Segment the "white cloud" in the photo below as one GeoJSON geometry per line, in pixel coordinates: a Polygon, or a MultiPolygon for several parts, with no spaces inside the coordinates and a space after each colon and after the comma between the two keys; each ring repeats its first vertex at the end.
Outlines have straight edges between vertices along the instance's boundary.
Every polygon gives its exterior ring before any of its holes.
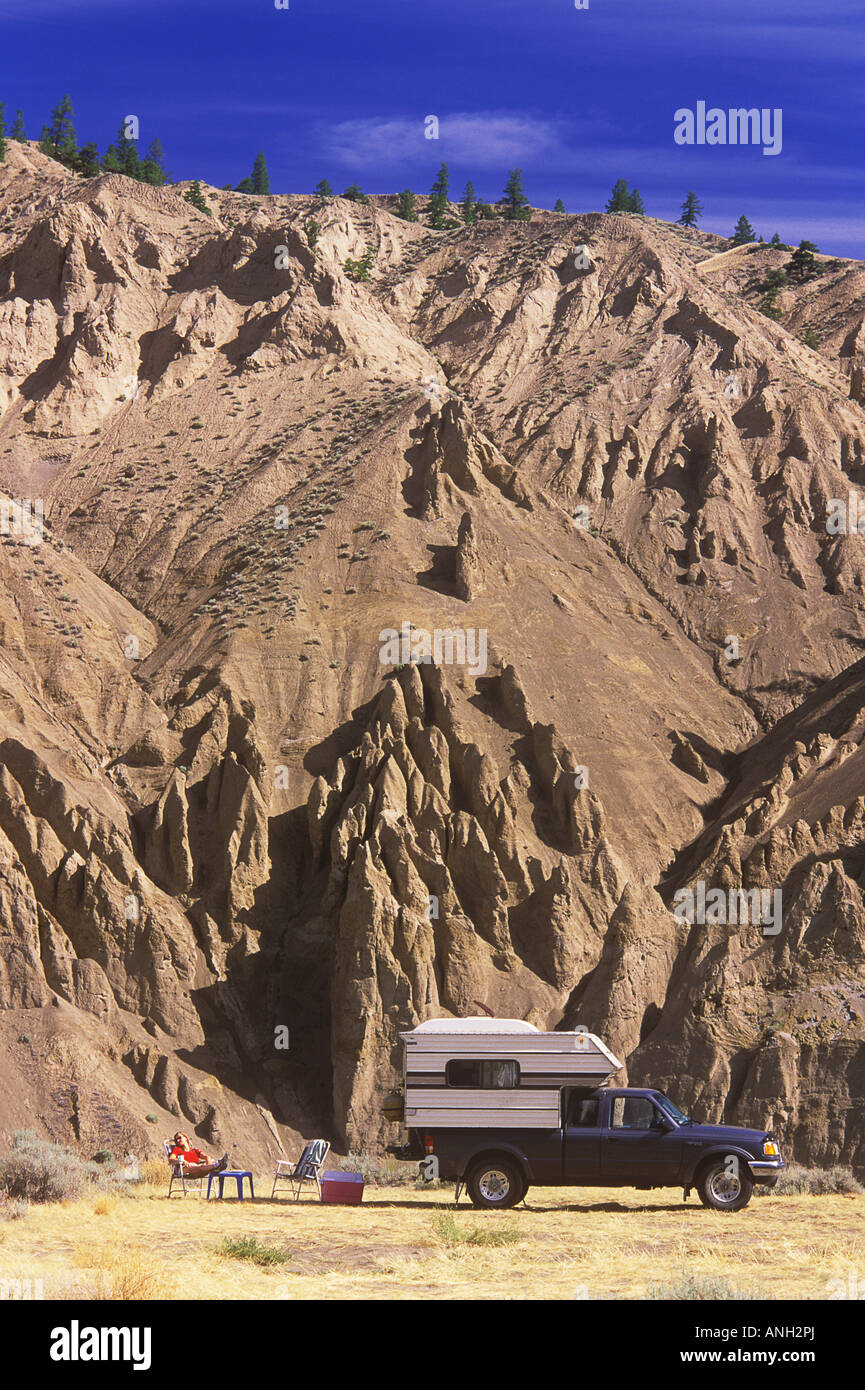
{"type": "Polygon", "coordinates": [[[515,165],[543,157],[548,158],[561,148],[562,136],[557,122],[532,116],[489,112],[436,114],[439,119],[439,139],[435,140],[425,138],[425,112],[413,118],[373,118],[341,122],[322,131],[322,143],[325,154],[349,167],[367,167],[384,170],[415,161],[422,153],[446,161],[469,162],[481,169],[487,166],[515,165]]]}

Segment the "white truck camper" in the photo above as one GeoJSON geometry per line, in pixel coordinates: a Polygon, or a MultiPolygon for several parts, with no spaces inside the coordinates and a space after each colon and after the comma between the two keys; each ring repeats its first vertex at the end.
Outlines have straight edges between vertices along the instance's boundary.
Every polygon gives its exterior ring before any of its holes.
{"type": "Polygon", "coordinates": [[[405,1053],[404,1124],[410,1129],[500,1128],[515,1129],[548,1129],[560,1126],[563,1087],[603,1085],[623,1065],[595,1035],[581,1029],[573,1032],[542,1032],[526,1021],[480,1017],[458,1019],[434,1019],[400,1035],[405,1053]]]}
{"type": "Polygon", "coordinates": [[[475,1017],[430,1020],[401,1035],[405,1056],[404,1094],[392,1093],[381,1108],[385,1117],[407,1129],[409,1143],[387,1146],[396,1158],[419,1161],[422,1180],[455,1179],[455,1201],[464,1185],[474,1206],[491,1209],[512,1207],[524,1198],[531,1186],[634,1186],[642,1190],[681,1185],[685,1199],[695,1186],[705,1207],[736,1212],[748,1204],[755,1185],[773,1187],[785,1166],[776,1137],[771,1131],[697,1123],[658,1089],[610,1085],[610,1077],[623,1066],[598,1037],[584,1029],[567,1032],[542,1032],[526,1021],[475,1017]]]}

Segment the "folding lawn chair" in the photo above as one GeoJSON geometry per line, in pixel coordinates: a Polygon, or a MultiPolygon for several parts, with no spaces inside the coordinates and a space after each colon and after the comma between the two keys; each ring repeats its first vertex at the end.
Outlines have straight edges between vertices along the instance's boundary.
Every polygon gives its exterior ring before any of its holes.
{"type": "Polygon", "coordinates": [[[188,1177],[186,1173],[187,1166],[182,1159],[172,1157],[171,1150],[173,1146],[171,1141],[163,1141],[164,1150],[170,1165],[170,1178],[168,1194],[169,1199],[175,1184],[179,1184],[183,1196],[193,1191],[198,1197],[202,1195],[203,1176],[188,1177]]]}
{"type": "Polygon", "coordinates": [[[295,1199],[298,1200],[305,1181],[314,1181],[321,1197],[320,1172],[330,1148],[330,1142],[320,1139],[306,1143],[298,1163],[292,1164],[290,1160],[281,1160],[277,1162],[271,1198],[273,1199],[279,1181],[288,1181],[295,1199]]]}

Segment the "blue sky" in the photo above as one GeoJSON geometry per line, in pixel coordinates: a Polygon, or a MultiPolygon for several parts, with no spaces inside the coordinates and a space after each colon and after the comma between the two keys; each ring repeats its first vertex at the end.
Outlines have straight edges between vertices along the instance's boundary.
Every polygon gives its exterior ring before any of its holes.
{"type": "Polygon", "coordinates": [[[459,193],[468,178],[490,202],[500,195],[509,167],[522,166],[531,202],[550,207],[559,196],[571,212],[602,209],[616,177],[639,186],[649,214],[674,220],[689,187],[704,203],[703,227],[727,235],[742,211],[767,239],[776,229],[788,242],[808,237],[829,252],[865,257],[865,4],[856,0],[590,0],[587,10],[565,0],[289,0],[289,10],[277,10],[272,0],[0,0],[0,95],[10,115],[20,105],[33,138],[64,91],[73,96],[79,140],[107,144],[127,114],[139,116],[143,149],[158,134],[174,177],[233,184],[249,172],[257,149],[265,149],[274,192],[304,192],[325,176],[339,192],[354,179],[370,192],[391,192],[407,186],[426,193],[442,159],[451,165],[452,189],[459,193]],[[773,158],[755,146],[677,146],[673,140],[674,112],[702,101],[713,107],[782,108],[783,151],[773,158]],[[424,117],[439,116],[439,140],[425,139],[424,117]]]}

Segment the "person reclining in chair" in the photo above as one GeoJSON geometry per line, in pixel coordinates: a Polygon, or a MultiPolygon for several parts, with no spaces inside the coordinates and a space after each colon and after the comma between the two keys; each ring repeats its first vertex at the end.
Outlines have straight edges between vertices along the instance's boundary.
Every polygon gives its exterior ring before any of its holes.
{"type": "Polygon", "coordinates": [[[174,1137],[174,1146],[171,1150],[170,1158],[176,1171],[179,1161],[183,1161],[185,1178],[197,1178],[224,1171],[229,1165],[229,1156],[226,1152],[218,1162],[212,1160],[200,1150],[191,1146],[188,1136],[178,1131],[174,1137]]]}

